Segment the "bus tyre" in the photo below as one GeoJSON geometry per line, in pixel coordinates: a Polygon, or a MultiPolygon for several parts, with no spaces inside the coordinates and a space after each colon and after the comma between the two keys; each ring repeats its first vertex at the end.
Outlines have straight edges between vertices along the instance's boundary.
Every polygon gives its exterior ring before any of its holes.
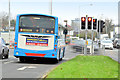
{"type": "Polygon", "coordinates": [[[55,63],[59,63],[59,60],[56,58],[55,58],[51,60],[53,61],[51,62],[55,63]]]}
{"type": "Polygon", "coordinates": [[[21,62],[25,62],[25,59],[23,57],[19,57],[19,61],[21,62]]]}
{"type": "Polygon", "coordinates": [[[62,61],[62,58],[60,58],[59,61],[62,61]]]}

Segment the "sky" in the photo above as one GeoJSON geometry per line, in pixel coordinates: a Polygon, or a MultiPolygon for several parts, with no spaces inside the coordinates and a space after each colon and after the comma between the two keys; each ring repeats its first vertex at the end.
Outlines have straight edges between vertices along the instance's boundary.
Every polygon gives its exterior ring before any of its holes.
{"type": "MultiPolygon", "coordinates": [[[[71,25],[71,20],[74,20],[76,18],[83,17],[87,15],[90,17],[93,17],[99,19],[104,19],[102,20],[108,19],[112,19],[114,24],[117,24],[118,22],[118,1],[120,0],[73,0],[75,1],[71,0],[52,0],[53,1],[52,10],[53,16],[57,16],[59,20],[59,24],[60,23],[64,25],[64,20],[68,20],[68,24],[71,25]]],[[[51,0],[10,0],[11,2],[11,18],[15,18],[17,14],[31,13],[44,14],[50,15],[50,2],[51,0]]],[[[8,0],[0,0],[0,12],[8,12],[8,0]]]]}

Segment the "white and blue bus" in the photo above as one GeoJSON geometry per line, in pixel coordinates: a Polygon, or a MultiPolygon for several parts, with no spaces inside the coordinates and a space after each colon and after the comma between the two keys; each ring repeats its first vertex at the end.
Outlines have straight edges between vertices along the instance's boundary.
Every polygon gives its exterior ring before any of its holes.
{"type": "Polygon", "coordinates": [[[17,16],[16,20],[15,37],[14,52],[14,56],[20,60],[22,62],[26,61],[29,57],[29,59],[32,58],[51,58],[57,61],[62,60],[63,56],[64,58],[65,48],[65,43],[63,39],[60,39],[59,35],[58,34],[58,17],[51,16],[47,15],[39,14],[20,14],[18,15],[17,16]]]}

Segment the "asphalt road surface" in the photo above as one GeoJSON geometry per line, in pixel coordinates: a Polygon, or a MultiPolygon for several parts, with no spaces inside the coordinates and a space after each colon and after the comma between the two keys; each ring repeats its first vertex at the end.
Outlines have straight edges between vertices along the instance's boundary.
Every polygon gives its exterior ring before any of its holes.
{"type": "Polygon", "coordinates": [[[64,59],[58,63],[51,63],[50,60],[44,61],[36,61],[25,63],[20,63],[17,57],[16,59],[13,55],[14,51],[13,49],[10,49],[10,54],[9,59],[5,59],[1,60],[0,61],[2,64],[2,65],[0,68],[1,69],[2,66],[2,79],[3,78],[42,78],[45,74],[58,65],[70,59],[75,57],[76,56],[80,54],[72,53],[72,50],[69,45],[68,47],[67,45],[66,50],[66,51],[64,59]]]}
{"type": "MultiPolygon", "coordinates": [[[[6,59],[0,60],[0,63],[3,65],[0,65],[0,70],[1,68],[0,73],[3,73],[2,74],[2,78],[31,78],[28,80],[33,80],[34,77],[34,80],[36,80],[38,78],[42,78],[45,74],[58,65],[68,60],[77,56],[78,54],[79,56],[79,51],[78,53],[73,50],[70,46],[67,46],[66,49],[65,58],[64,56],[63,60],[58,63],[51,63],[51,61],[50,60],[44,61],[37,61],[25,63],[20,63],[17,57],[16,59],[13,55],[14,51],[13,49],[10,49],[10,54],[9,59],[6,59]]],[[[118,61],[118,49],[111,50],[107,49],[105,51],[105,55],[108,56],[109,56],[115,60],[118,61]]],[[[1,77],[1,74],[0,75],[1,77]]]]}
{"type": "Polygon", "coordinates": [[[112,59],[119,62],[120,64],[120,49],[113,48],[115,49],[111,50],[107,49],[105,51],[105,54],[103,55],[111,57],[112,59]]]}

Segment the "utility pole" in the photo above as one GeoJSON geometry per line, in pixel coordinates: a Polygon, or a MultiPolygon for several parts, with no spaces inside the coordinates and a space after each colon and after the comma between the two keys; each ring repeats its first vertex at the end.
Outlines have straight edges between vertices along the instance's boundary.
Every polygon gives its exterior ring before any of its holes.
{"type": "Polygon", "coordinates": [[[50,2],[50,15],[52,15],[52,0],[50,2]]]}
{"type": "Polygon", "coordinates": [[[10,0],[9,1],[9,44],[10,42],[10,0]]]}
{"type": "Polygon", "coordinates": [[[80,35],[80,30],[81,32],[80,24],[81,26],[80,21],[80,4],[79,7],[79,23],[78,34],[78,38],[80,35]]]}
{"type": "Polygon", "coordinates": [[[0,17],[0,25],[1,29],[0,32],[2,29],[2,17],[0,17]]]}

